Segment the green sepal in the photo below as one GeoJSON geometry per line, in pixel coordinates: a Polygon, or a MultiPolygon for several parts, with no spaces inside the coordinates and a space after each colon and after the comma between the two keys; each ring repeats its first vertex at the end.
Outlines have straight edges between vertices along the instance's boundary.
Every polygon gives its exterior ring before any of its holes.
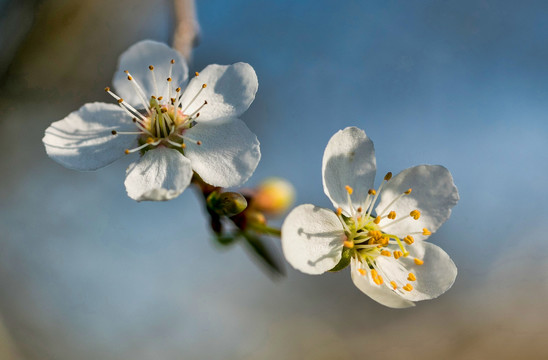
{"type": "Polygon", "coordinates": [[[344,246],[342,253],[341,258],[339,262],[336,266],[329,270],[331,272],[337,272],[342,270],[349,266],[352,257],[353,251],[354,250],[349,248],[345,247],[344,246]]]}
{"type": "Polygon", "coordinates": [[[271,254],[271,252],[261,239],[248,233],[243,233],[243,237],[250,249],[257,257],[269,272],[274,275],[281,276],[285,275],[285,271],[281,264],[276,257],[271,254]]]}
{"type": "Polygon", "coordinates": [[[215,237],[215,238],[218,243],[223,246],[227,246],[231,245],[235,242],[236,238],[236,237],[228,235],[219,235],[215,237]]]}

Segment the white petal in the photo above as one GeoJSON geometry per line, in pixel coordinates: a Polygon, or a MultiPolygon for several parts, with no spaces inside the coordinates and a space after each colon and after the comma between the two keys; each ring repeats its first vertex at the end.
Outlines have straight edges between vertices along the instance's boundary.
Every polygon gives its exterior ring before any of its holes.
{"type": "Polygon", "coordinates": [[[145,40],[137,43],[128,48],[120,57],[118,62],[118,66],[113,79],[113,85],[118,95],[137,108],[143,108],[142,101],[134,87],[128,79],[128,75],[123,71],[128,70],[134,80],[138,82],[143,89],[148,102],[152,94],[158,97],[162,96],[167,99],[169,94],[167,78],[169,77],[169,69],[172,66],[171,82],[172,90],[172,97],[175,97],[175,89],[178,87],[184,88],[188,79],[188,67],[184,58],[180,53],[163,43],[150,40],[145,40]],[[155,91],[153,80],[152,73],[149,69],[150,64],[154,67],[153,73],[156,80],[158,91],[155,91]],[[170,63],[172,59],[176,62],[172,65],[170,63]]]}
{"type": "Polygon", "coordinates": [[[127,114],[118,105],[102,103],[87,103],[78,110],[71,113],[63,119],[52,123],[46,130],[43,140],[47,154],[54,160],[68,168],[86,171],[93,170],[106,166],[124,155],[125,149],[132,148],[137,145],[137,135],[113,135],[111,130],[124,131],[133,131],[137,129],[127,114]]]}
{"type": "Polygon", "coordinates": [[[376,162],[373,142],[367,137],[364,131],[355,127],[349,127],[334,134],[328,143],[324,153],[322,168],[324,192],[330,199],[335,207],[340,207],[344,210],[346,214],[350,214],[348,202],[348,194],[345,188],[347,185],[353,188],[352,201],[355,207],[363,206],[369,189],[373,187],[376,170],[376,162]]]}
{"type": "Polygon", "coordinates": [[[299,206],[292,210],[286,218],[282,226],[281,233],[281,240],[283,253],[288,262],[295,268],[305,273],[314,275],[323,273],[333,268],[340,261],[343,248],[343,242],[345,237],[343,229],[339,219],[332,211],[309,204],[299,206]]]}
{"type": "Polygon", "coordinates": [[[410,292],[404,291],[403,297],[411,301],[415,301],[431,299],[435,298],[444,293],[453,285],[457,275],[457,268],[447,253],[437,246],[428,242],[420,241],[406,247],[411,254],[407,257],[399,259],[407,270],[415,275],[417,280],[412,282],[408,281],[414,288],[410,292]],[[423,265],[417,265],[414,261],[415,257],[424,261],[423,265]]]}
{"type": "MultiPolygon", "coordinates": [[[[459,199],[458,191],[449,172],[445,167],[437,165],[421,165],[404,170],[388,182],[382,191],[376,210],[378,215],[390,204],[393,199],[411,187],[412,193],[403,197],[384,212],[394,210],[399,218],[416,209],[422,213],[418,220],[409,218],[386,228],[387,232],[403,237],[409,234],[416,233],[412,235],[416,240],[422,240],[428,237],[416,232],[421,232],[424,227],[433,233],[448,219],[451,213],[451,208],[456,205],[459,199]]],[[[388,224],[392,221],[385,218],[380,222],[381,226],[388,224]]]]}
{"type": "Polygon", "coordinates": [[[189,160],[176,150],[163,147],[160,147],[146,152],[144,156],[129,166],[126,175],[125,185],[128,196],[137,201],[164,201],[172,199],[181,194],[189,184],[192,177],[192,169],[189,160]]]}
{"type": "Polygon", "coordinates": [[[416,306],[413,302],[405,299],[388,287],[386,283],[379,285],[374,284],[369,278],[369,275],[362,275],[358,270],[357,261],[352,258],[351,265],[351,276],[355,286],[365,294],[382,305],[393,308],[406,308],[416,306]]]}
{"type": "Polygon", "coordinates": [[[225,118],[204,122],[200,122],[195,126],[187,130],[184,135],[193,140],[185,142],[186,146],[185,155],[192,161],[192,167],[206,183],[216,186],[227,187],[240,185],[249,179],[256,168],[261,156],[259,142],[256,137],[241,120],[234,118],[225,118]],[[202,145],[196,145],[198,140],[202,145]]]}
{"type": "Polygon", "coordinates": [[[207,100],[207,104],[200,111],[200,120],[205,121],[222,117],[236,117],[245,112],[253,101],[258,88],[258,81],[254,70],[249,64],[240,62],[232,65],[219,65],[215,64],[207,66],[204,70],[200,72],[198,77],[192,78],[184,92],[181,100],[182,108],[186,114],[191,114],[207,100]],[[207,87],[202,89],[204,83],[207,87]],[[193,98],[200,93],[196,99],[193,98]]]}

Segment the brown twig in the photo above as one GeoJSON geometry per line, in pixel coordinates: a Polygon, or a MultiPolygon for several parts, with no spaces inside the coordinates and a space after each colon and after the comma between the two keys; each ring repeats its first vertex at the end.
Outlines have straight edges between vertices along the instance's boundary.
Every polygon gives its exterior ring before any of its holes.
{"type": "Polygon", "coordinates": [[[185,58],[190,62],[193,47],[195,46],[198,40],[199,32],[199,26],[196,14],[195,0],[174,0],[175,26],[173,41],[173,47],[182,53],[185,58]]]}

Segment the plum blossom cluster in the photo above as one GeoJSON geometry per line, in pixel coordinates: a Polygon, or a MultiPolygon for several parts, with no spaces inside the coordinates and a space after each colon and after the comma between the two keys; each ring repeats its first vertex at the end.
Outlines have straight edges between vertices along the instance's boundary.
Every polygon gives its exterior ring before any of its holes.
{"type": "Polygon", "coordinates": [[[285,257],[292,266],[305,273],[314,274],[340,270],[350,265],[352,279],[357,288],[379,303],[394,308],[403,308],[413,306],[415,301],[435,298],[450,289],[458,273],[455,264],[441,248],[424,240],[437,230],[448,218],[459,197],[451,175],[447,169],[441,166],[421,165],[407,169],[392,178],[392,173],[387,173],[381,184],[375,189],[376,162],[373,143],[363,131],[353,126],[337,132],[330,140],[325,150],[322,169],[324,191],[335,207],[335,211],[306,204],[297,207],[288,215],[282,227],[282,246],[285,257]]]}
{"type": "Polygon", "coordinates": [[[237,63],[229,66],[209,65],[188,82],[188,67],[183,57],[175,50],[162,43],[146,40],[133,45],[122,54],[113,81],[114,92],[109,86],[104,90],[113,97],[117,104],[95,102],[86,104],[60,121],[55,122],[46,130],[43,140],[48,155],[56,161],[69,168],[80,170],[93,170],[106,166],[125,154],[140,153],[140,157],[127,168],[125,184],[128,195],[135,200],[169,200],[181,194],[190,183],[195,172],[202,180],[211,185],[225,187],[241,185],[252,175],[260,159],[260,150],[257,138],[238,117],[253,103],[258,86],[257,77],[252,67],[245,63],[237,63]]]}

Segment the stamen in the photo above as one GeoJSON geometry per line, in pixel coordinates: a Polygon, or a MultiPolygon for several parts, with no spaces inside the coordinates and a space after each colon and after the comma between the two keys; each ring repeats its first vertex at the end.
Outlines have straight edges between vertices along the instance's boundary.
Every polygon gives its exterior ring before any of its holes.
{"type": "Polygon", "coordinates": [[[123,71],[128,75],[128,80],[129,80],[139,96],[139,97],[142,102],[144,107],[147,111],[150,116],[151,113],[149,108],[149,104],[147,104],[147,98],[142,88],[129,72],[128,70],[123,71]]]}
{"type": "Polygon", "coordinates": [[[428,236],[432,234],[431,231],[430,232],[427,228],[423,228],[423,232],[422,233],[423,235],[428,236]]]}
{"type": "Polygon", "coordinates": [[[419,219],[421,214],[420,211],[416,210],[414,210],[410,212],[410,216],[413,217],[414,220],[418,220],[419,219]]]}
{"type": "Polygon", "coordinates": [[[346,184],[345,188],[349,195],[352,195],[353,191],[353,188],[347,185],[346,184]]]}
{"type": "Polygon", "coordinates": [[[368,192],[369,195],[376,195],[376,191],[373,189],[369,189],[368,192]]]}
{"type": "Polygon", "coordinates": [[[392,177],[392,172],[388,172],[385,176],[384,179],[385,181],[389,181],[392,177]]]}
{"type": "Polygon", "coordinates": [[[413,273],[409,273],[408,276],[408,278],[406,278],[410,281],[416,281],[416,277],[413,273]]]}
{"type": "Polygon", "coordinates": [[[379,216],[377,216],[373,222],[378,225],[380,223],[381,217],[379,216]]]}
{"type": "Polygon", "coordinates": [[[157,84],[154,72],[154,67],[153,65],[149,65],[149,68],[152,78],[154,90],[156,95],[159,95],[157,84]]]}
{"type": "Polygon", "coordinates": [[[397,289],[397,285],[395,281],[391,281],[390,283],[392,286],[395,291],[397,289]]]}
{"type": "Polygon", "coordinates": [[[413,244],[414,242],[414,238],[410,235],[408,235],[402,239],[409,245],[413,244]]]}
{"type": "Polygon", "coordinates": [[[196,115],[197,118],[199,116],[199,112],[204,106],[208,104],[207,101],[204,101],[204,103],[190,115],[189,114],[189,118],[193,118],[196,115]]]}
{"type": "Polygon", "coordinates": [[[183,109],[183,113],[187,112],[186,111],[191,105],[198,97],[201,93],[201,92],[208,86],[204,83],[197,93],[192,99],[187,106],[183,109]]]}
{"type": "Polygon", "coordinates": [[[147,141],[146,143],[136,148],[129,150],[131,149],[126,149],[125,152],[125,154],[129,154],[140,150],[150,145],[153,146],[154,146],[154,143],[150,143],[147,141]]]}
{"type": "Polygon", "coordinates": [[[413,290],[413,286],[409,284],[407,284],[401,288],[405,289],[403,290],[409,291],[413,290]]]}
{"type": "Polygon", "coordinates": [[[393,205],[403,197],[403,196],[408,195],[411,193],[412,189],[408,189],[408,190],[399,195],[394,199],[381,211],[379,215],[382,216],[384,216],[385,212],[389,210],[391,207],[393,205]]]}
{"type": "Polygon", "coordinates": [[[341,216],[342,212],[342,208],[340,207],[338,207],[336,212],[337,216],[341,216]]]}
{"type": "Polygon", "coordinates": [[[358,271],[362,276],[366,276],[367,274],[367,273],[364,269],[360,268],[359,267],[358,271]]]}
{"type": "Polygon", "coordinates": [[[381,255],[388,257],[391,257],[392,253],[391,255],[390,251],[386,250],[382,250],[381,253],[381,255]]]}
{"type": "Polygon", "coordinates": [[[195,76],[198,77],[199,76],[199,72],[195,72],[195,76]]]}
{"type": "Polygon", "coordinates": [[[415,258],[414,261],[415,264],[418,265],[423,265],[424,263],[424,261],[417,258],[415,258]]]}
{"type": "Polygon", "coordinates": [[[403,257],[403,253],[401,251],[397,250],[398,251],[394,251],[393,254],[395,259],[399,259],[402,255],[403,257]]]}
{"type": "Polygon", "coordinates": [[[388,215],[388,217],[387,215],[388,219],[394,220],[396,217],[396,213],[395,211],[391,211],[388,215]]]}
{"type": "Polygon", "coordinates": [[[185,144],[183,143],[178,143],[168,139],[166,139],[167,142],[172,145],[176,147],[180,147],[183,148],[187,146],[182,146],[185,144]]]}

